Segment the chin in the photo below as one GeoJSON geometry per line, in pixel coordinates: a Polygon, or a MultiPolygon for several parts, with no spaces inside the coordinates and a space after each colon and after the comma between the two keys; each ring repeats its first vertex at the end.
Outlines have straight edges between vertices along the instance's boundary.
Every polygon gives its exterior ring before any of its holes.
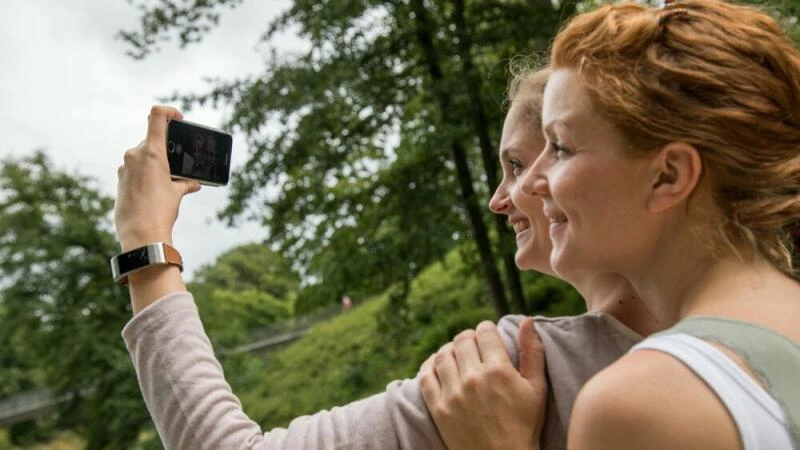
{"type": "Polygon", "coordinates": [[[552,275],[553,273],[546,255],[543,257],[538,257],[522,251],[523,250],[518,250],[515,256],[515,263],[520,270],[526,271],[530,270],[547,274],[552,275]]]}
{"type": "Polygon", "coordinates": [[[551,255],[550,262],[552,269],[557,276],[568,282],[575,279],[577,274],[581,269],[574,264],[571,264],[568,259],[563,255],[555,253],[551,255]]]}
{"type": "Polygon", "coordinates": [[[525,253],[523,249],[518,249],[515,255],[515,263],[517,267],[521,270],[532,270],[530,266],[531,262],[529,257],[525,253]]]}

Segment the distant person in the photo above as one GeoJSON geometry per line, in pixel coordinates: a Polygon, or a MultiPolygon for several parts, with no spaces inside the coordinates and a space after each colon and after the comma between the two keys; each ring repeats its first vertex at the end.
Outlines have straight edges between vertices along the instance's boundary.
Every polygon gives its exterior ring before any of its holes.
{"type": "Polygon", "coordinates": [[[351,298],[346,295],[341,298],[342,309],[346,311],[350,310],[353,306],[351,298]]]}

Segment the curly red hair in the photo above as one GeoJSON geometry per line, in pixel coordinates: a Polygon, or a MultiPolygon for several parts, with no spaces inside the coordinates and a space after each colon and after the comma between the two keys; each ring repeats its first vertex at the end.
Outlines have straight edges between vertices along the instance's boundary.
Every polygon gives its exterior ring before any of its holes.
{"type": "Polygon", "coordinates": [[[676,141],[692,144],[700,152],[716,203],[720,208],[724,243],[740,252],[749,249],[759,252],[789,274],[796,270],[791,256],[800,212],[800,53],[768,14],[754,8],[712,0],[685,0],[658,9],[637,4],[609,5],[575,17],[563,28],[554,41],[550,61],[552,69],[569,68],[576,70],[599,111],[611,121],[632,145],[633,151],[648,151],[676,141]]]}

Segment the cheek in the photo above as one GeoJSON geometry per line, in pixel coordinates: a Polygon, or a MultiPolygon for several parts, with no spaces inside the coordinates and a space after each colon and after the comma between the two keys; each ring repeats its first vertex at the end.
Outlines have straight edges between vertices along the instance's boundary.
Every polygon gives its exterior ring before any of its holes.
{"type": "Polygon", "coordinates": [[[549,220],[545,217],[543,209],[543,203],[540,196],[534,196],[536,197],[531,197],[526,208],[525,213],[529,220],[533,221],[535,226],[540,233],[544,231],[544,237],[549,240],[547,237],[549,233],[549,220]]]}
{"type": "Polygon", "coordinates": [[[641,203],[636,191],[636,184],[631,173],[621,170],[603,170],[587,174],[589,180],[595,180],[591,184],[586,183],[580,193],[576,193],[579,203],[583,206],[586,219],[591,221],[598,231],[615,236],[626,236],[630,237],[629,233],[635,233],[641,218],[638,214],[641,203]]]}
{"type": "Polygon", "coordinates": [[[588,183],[583,180],[593,180],[591,172],[577,165],[562,166],[555,170],[552,170],[548,180],[548,187],[553,199],[558,206],[565,209],[576,208],[580,209],[582,204],[589,198],[591,198],[595,183],[588,183]]]}

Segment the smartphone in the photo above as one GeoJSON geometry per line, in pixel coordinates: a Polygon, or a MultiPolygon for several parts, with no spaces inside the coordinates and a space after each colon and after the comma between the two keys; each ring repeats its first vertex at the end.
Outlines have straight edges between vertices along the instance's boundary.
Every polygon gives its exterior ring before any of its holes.
{"type": "Polygon", "coordinates": [[[222,186],[227,184],[229,179],[232,148],[232,136],[222,131],[203,125],[171,118],[168,123],[166,140],[167,154],[170,167],[170,172],[173,178],[189,179],[198,181],[202,184],[214,186],[222,186]]]}

